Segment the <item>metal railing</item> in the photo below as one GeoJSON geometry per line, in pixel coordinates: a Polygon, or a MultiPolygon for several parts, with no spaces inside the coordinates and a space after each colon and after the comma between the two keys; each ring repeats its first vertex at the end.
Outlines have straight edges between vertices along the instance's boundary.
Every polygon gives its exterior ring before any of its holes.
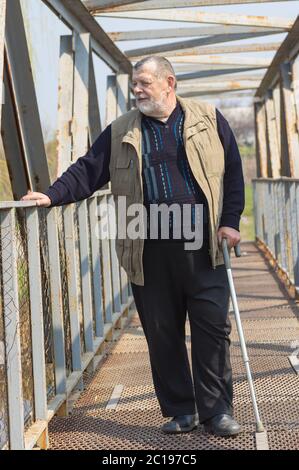
{"type": "Polygon", "coordinates": [[[110,221],[100,219],[98,215],[99,204],[112,203],[112,196],[109,190],[99,191],[87,200],[74,204],[49,209],[39,208],[31,202],[0,202],[0,424],[0,448],[21,449],[30,449],[37,445],[43,448],[48,446],[48,422],[56,413],[68,415],[68,400],[72,392],[83,388],[83,373],[87,368],[91,373],[102,357],[105,340],[112,340],[114,328],[122,328],[122,318],[128,316],[129,309],[133,308],[133,299],[126,275],[119,266],[115,250],[115,240],[110,236],[111,226],[110,221]],[[97,235],[97,230],[102,233],[104,223],[108,225],[105,229],[106,237],[97,235]]]}
{"type": "Polygon", "coordinates": [[[299,189],[299,179],[284,177],[275,179],[269,178],[259,178],[253,180],[254,198],[255,229],[257,241],[263,244],[287,282],[293,289],[296,296],[299,294],[299,189]]]}

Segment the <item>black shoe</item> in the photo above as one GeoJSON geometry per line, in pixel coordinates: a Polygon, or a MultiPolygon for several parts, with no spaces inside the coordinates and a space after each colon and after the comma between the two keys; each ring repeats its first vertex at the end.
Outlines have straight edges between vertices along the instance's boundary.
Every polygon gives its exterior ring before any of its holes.
{"type": "Polygon", "coordinates": [[[168,434],[176,433],[180,433],[189,432],[196,428],[198,426],[199,422],[198,414],[196,413],[197,414],[187,415],[176,416],[169,422],[164,424],[161,429],[165,433],[170,433],[168,434]]]}
{"type": "Polygon", "coordinates": [[[233,417],[227,414],[219,414],[204,422],[203,424],[205,432],[219,436],[235,436],[241,432],[241,427],[233,418],[233,417]]]}

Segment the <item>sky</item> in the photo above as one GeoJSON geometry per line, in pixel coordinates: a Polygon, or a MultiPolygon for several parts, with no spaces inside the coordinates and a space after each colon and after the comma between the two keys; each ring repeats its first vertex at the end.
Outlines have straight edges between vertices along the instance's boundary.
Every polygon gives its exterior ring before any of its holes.
{"type": "MultiPolygon", "coordinates": [[[[55,135],[57,124],[58,85],[59,45],[60,35],[71,34],[70,30],[45,6],[41,0],[21,0],[25,21],[26,32],[30,46],[30,50],[37,96],[45,140],[50,140],[55,135]]],[[[205,7],[195,8],[203,11],[252,15],[262,15],[285,18],[295,19],[299,13],[299,1],[290,1],[286,2],[278,2],[222,6],[205,7]]],[[[189,23],[109,18],[100,17],[96,19],[105,31],[119,31],[157,29],[180,27],[191,27],[202,26],[195,23],[189,23]]],[[[105,115],[105,95],[107,75],[111,73],[110,69],[102,60],[95,56],[94,61],[98,95],[99,96],[102,125],[104,125],[105,115]]],[[[159,44],[176,41],[176,39],[159,40],[127,41],[117,42],[118,47],[123,51],[149,45],[159,44]]],[[[242,40],[243,44],[255,42],[281,42],[287,34],[281,34],[254,39],[242,40]]],[[[264,52],[260,53],[248,53],[248,56],[265,57],[273,57],[274,52],[264,52]]],[[[235,44],[240,43],[235,41],[225,44],[235,44]]],[[[241,57],[245,57],[247,53],[243,53],[241,57]]]]}

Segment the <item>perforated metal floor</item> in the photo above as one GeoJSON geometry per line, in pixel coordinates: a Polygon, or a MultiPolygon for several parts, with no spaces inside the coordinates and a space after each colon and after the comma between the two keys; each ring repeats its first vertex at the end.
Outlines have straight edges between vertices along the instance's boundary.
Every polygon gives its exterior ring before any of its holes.
{"type": "MultiPolygon", "coordinates": [[[[75,404],[71,415],[67,418],[55,417],[50,424],[50,449],[94,449],[116,450],[131,449],[164,450],[239,449],[243,450],[256,449],[255,432],[255,423],[243,361],[233,317],[231,313],[233,327],[231,337],[231,357],[234,379],[234,397],[235,417],[243,425],[243,433],[235,438],[219,438],[204,433],[201,427],[191,433],[167,436],[161,432],[160,427],[166,420],[161,415],[153,387],[146,341],[136,314],[118,341],[112,342],[107,350],[107,355],[94,376],[86,376],[86,389],[75,404]],[[115,409],[105,409],[116,385],[123,385],[121,396],[115,409]]],[[[291,367],[288,358],[299,341],[299,307],[285,295],[284,291],[259,252],[253,244],[242,244],[243,257],[233,260],[233,270],[244,332],[262,420],[267,430],[269,446],[270,450],[279,449],[299,449],[299,377],[291,367]]],[[[186,330],[186,341],[190,359],[190,329],[188,324],[186,330]]]]}

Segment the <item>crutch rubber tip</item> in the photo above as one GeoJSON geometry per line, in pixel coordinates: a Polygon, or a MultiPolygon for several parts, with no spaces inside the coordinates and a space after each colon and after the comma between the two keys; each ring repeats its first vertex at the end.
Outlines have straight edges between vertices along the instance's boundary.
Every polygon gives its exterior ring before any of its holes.
{"type": "Polygon", "coordinates": [[[265,432],[265,429],[262,423],[263,422],[257,422],[256,425],[256,430],[258,433],[263,432],[265,432]]]}

